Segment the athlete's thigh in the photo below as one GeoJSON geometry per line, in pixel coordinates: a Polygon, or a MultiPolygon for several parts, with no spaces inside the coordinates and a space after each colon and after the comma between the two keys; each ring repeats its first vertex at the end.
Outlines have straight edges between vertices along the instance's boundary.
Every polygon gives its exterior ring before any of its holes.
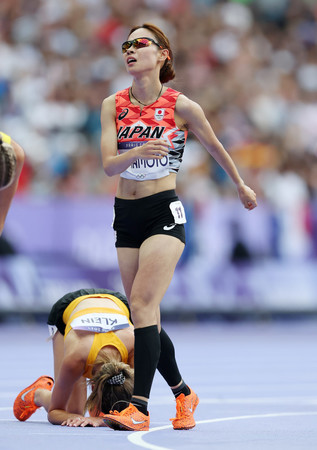
{"type": "Polygon", "coordinates": [[[126,296],[127,296],[128,300],[130,299],[131,291],[134,280],[138,269],[139,263],[139,249],[137,248],[117,247],[117,254],[119,267],[122,281],[126,296]]]}
{"type": "Polygon", "coordinates": [[[139,259],[139,267],[133,285],[133,295],[144,299],[144,303],[151,302],[153,306],[158,306],[164,295],[172,279],[175,268],[184,248],[184,244],[178,239],[172,236],[164,235],[154,235],[147,239],[140,248],[139,259]]]}

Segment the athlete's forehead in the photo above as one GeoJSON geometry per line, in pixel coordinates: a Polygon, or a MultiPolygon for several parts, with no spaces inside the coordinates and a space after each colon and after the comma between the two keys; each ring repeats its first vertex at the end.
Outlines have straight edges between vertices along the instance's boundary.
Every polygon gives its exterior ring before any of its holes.
{"type": "Polygon", "coordinates": [[[128,38],[130,40],[141,37],[147,37],[155,40],[156,42],[156,36],[149,30],[145,28],[139,28],[130,34],[128,38]]]}

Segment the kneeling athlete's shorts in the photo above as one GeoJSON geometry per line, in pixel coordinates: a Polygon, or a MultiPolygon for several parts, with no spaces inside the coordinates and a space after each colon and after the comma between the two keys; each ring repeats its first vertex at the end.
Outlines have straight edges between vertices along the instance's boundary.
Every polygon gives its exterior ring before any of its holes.
{"type": "MultiPolygon", "coordinates": [[[[109,290],[105,289],[99,289],[89,288],[87,289],[81,289],[77,291],[71,292],[66,294],[53,305],[48,317],[47,323],[48,325],[57,327],[58,331],[63,335],[65,334],[65,328],[66,326],[63,320],[63,314],[68,305],[76,299],[82,296],[96,295],[101,294],[112,295],[122,301],[128,309],[130,311],[127,299],[123,294],[109,290]]],[[[132,322],[130,313],[129,316],[129,320],[132,322]]]]}
{"type": "Polygon", "coordinates": [[[116,197],[114,207],[114,218],[113,227],[116,233],[116,247],[122,247],[139,248],[144,241],[151,236],[158,234],[170,235],[180,239],[185,245],[185,231],[184,224],[186,220],[185,212],[182,204],[174,190],[168,190],[149,196],[133,200],[122,199],[116,197]]]}

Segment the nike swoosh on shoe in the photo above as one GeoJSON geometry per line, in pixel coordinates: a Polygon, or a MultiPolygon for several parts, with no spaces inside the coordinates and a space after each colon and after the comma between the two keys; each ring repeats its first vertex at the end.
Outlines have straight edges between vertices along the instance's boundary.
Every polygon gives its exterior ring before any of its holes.
{"type": "Polygon", "coordinates": [[[33,390],[35,389],[33,388],[30,389],[24,393],[23,394],[21,397],[21,400],[25,402],[26,401],[25,398],[26,395],[33,390]]]}
{"type": "Polygon", "coordinates": [[[136,424],[141,424],[146,422],[146,420],[140,421],[136,421],[135,419],[131,418],[131,419],[133,423],[133,424],[138,425],[136,424]]]}

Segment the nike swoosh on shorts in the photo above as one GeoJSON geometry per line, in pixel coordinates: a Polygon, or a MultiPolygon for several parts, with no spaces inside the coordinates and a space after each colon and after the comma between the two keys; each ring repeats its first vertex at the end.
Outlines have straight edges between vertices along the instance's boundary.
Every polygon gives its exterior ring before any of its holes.
{"type": "Polygon", "coordinates": [[[168,231],[172,229],[177,225],[175,224],[170,224],[172,225],[165,226],[164,225],[163,230],[168,231]]]}

